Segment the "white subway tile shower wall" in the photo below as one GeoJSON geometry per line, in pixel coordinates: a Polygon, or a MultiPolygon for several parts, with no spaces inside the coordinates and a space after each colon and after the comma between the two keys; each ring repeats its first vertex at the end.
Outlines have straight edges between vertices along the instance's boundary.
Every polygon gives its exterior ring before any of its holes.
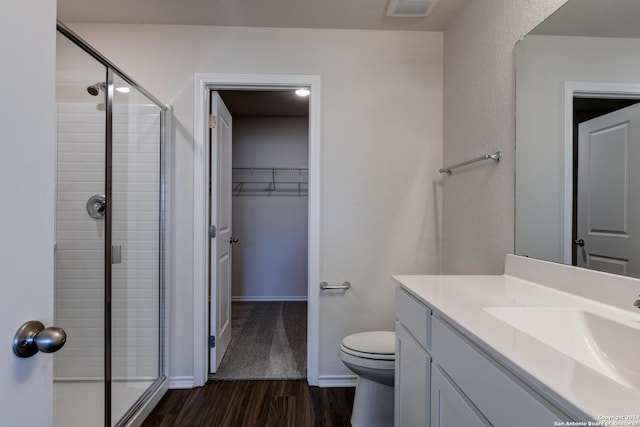
{"type": "Polygon", "coordinates": [[[91,219],[84,206],[92,194],[105,194],[105,112],[97,109],[96,105],[59,104],[57,126],[56,242],[55,259],[55,324],[66,329],[68,340],[64,348],[54,355],[54,378],[79,379],[101,379],[104,374],[104,220],[91,219]]]}
{"type": "MultiPolygon", "coordinates": [[[[84,206],[91,195],[105,193],[105,126],[104,111],[91,104],[58,104],[58,115],[56,233],[56,284],[55,307],[56,323],[67,330],[69,338],[65,348],[56,354],[54,371],[55,379],[103,379],[104,372],[104,221],[90,218],[84,206]]],[[[150,379],[158,376],[159,222],[159,139],[160,121],[157,107],[140,105],[115,105],[114,109],[113,186],[113,245],[122,245],[122,263],[112,266],[112,295],[113,301],[112,358],[113,378],[150,379]]]]}
{"type": "Polygon", "coordinates": [[[122,245],[122,263],[113,266],[112,287],[112,321],[113,325],[112,356],[113,378],[142,379],[153,379],[158,376],[159,358],[159,248],[160,234],[159,211],[160,153],[159,149],[160,133],[159,107],[129,104],[114,106],[113,126],[114,130],[113,165],[113,245],[122,245]]]}

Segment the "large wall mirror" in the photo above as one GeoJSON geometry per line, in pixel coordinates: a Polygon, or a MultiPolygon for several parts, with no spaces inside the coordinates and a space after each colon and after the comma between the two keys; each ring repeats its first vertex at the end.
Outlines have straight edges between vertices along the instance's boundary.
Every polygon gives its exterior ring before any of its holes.
{"type": "Polygon", "coordinates": [[[516,48],[516,72],[517,90],[516,113],[516,211],[515,250],[516,254],[615,273],[640,277],[640,27],[640,0],[568,0],[564,5],[520,41],[516,48]]]}

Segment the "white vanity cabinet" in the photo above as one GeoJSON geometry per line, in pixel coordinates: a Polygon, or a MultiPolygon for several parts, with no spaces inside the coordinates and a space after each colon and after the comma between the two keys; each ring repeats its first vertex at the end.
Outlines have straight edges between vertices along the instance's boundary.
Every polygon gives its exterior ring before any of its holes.
{"type": "MultiPolygon", "coordinates": [[[[451,427],[455,426],[476,427],[485,427],[489,425],[475,407],[457,387],[436,364],[432,369],[432,381],[431,424],[432,427],[451,427]]],[[[420,424],[427,426],[428,424],[420,424]]]]}
{"type": "Polygon", "coordinates": [[[432,309],[400,287],[397,291],[395,414],[395,427],[466,427],[529,425],[534,426],[553,426],[556,421],[565,421],[569,419],[521,381],[508,372],[437,314],[432,314],[432,309]]]}
{"type": "Polygon", "coordinates": [[[395,412],[395,426],[423,426],[428,425],[430,402],[430,382],[431,356],[417,342],[400,322],[396,322],[396,346],[395,399],[396,403],[395,412]]]}
{"type": "Polygon", "coordinates": [[[599,421],[617,418],[630,425],[640,419],[640,386],[634,346],[640,342],[640,315],[634,302],[640,292],[640,279],[621,276],[507,254],[504,275],[398,275],[392,277],[397,283],[396,329],[397,333],[395,415],[395,427],[420,427],[508,426],[539,427],[569,425],[598,425],[599,421]]]}
{"type": "Polygon", "coordinates": [[[395,377],[395,426],[426,426],[430,417],[430,399],[431,357],[428,351],[431,329],[427,322],[431,317],[431,312],[414,298],[398,288],[397,292],[396,307],[398,321],[396,323],[396,354],[395,377]]]}

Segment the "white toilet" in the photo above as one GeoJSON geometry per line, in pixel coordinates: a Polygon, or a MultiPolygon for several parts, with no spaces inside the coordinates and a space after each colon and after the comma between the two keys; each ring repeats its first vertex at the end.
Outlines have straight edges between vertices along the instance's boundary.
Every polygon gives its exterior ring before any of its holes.
{"type": "Polygon", "coordinates": [[[358,376],[351,421],[352,427],[389,427],[394,425],[394,380],[395,358],[395,333],[387,331],[373,331],[353,334],[344,338],[340,347],[340,358],[346,366],[358,376]]]}

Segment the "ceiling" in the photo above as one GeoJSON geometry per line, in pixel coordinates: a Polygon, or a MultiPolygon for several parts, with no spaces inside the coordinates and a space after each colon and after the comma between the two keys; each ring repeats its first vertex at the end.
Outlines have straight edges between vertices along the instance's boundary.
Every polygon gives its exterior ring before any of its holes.
{"type": "MultiPolygon", "coordinates": [[[[143,24],[198,25],[297,28],[392,30],[443,31],[446,25],[470,0],[437,0],[428,17],[394,18],[385,16],[389,0],[108,0],[57,0],[57,17],[63,22],[143,24]]],[[[220,91],[222,98],[232,114],[236,116],[279,116],[308,117],[308,98],[297,97],[290,91],[236,91],[220,91]]]]}
{"type": "Polygon", "coordinates": [[[203,25],[265,27],[300,28],[355,29],[442,31],[455,14],[471,0],[436,0],[429,17],[393,18],[385,16],[389,0],[108,0],[57,0],[58,19],[66,23],[76,22],[101,23],[203,25]]]}
{"type": "Polygon", "coordinates": [[[308,117],[308,97],[300,97],[294,94],[294,90],[265,90],[261,91],[251,90],[224,90],[218,91],[230,113],[234,116],[267,116],[308,117]]]}

